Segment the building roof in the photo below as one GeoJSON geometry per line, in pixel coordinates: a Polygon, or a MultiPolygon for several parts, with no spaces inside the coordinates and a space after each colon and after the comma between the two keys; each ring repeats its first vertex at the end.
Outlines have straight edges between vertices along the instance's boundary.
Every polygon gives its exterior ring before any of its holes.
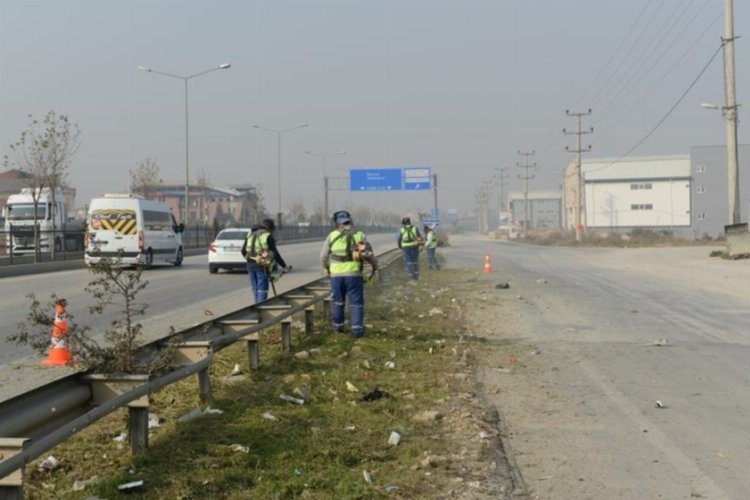
{"type": "Polygon", "coordinates": [[[689,178],[691,174],[691,168],[690,155],[674,155],[670,156],[639,157],[620,159],[615,158],[593,159],[581,162],[585,181],[592,181],[634,180],[682,178],[689,178]]]}

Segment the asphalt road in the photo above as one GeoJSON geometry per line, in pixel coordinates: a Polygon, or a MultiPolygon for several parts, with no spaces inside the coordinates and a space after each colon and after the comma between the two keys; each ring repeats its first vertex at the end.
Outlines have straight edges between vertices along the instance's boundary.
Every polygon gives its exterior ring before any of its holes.
{"type": "Polygon", "coordinates": [[[489,360],[483,371],[489,399],[504,413],[514,455],[535,499],[723,498],[745,499],[750,491],[750,392],[748,385],[750,378],[750,261],[729,261],[708,257],[712,248],[584,249],[543,247],[454,237],[448,265],[471,262],[476,274],[486,252],[492,256],[494,271],[491,276],[481,275],[477,286],[485,286],[484,298],[501,297],[500,307],[479,306],[469,311],[477,333],[502,345],[519,360],[512,366],[507,358],[489,360]],[[491,284],[507,281],[512,287],[497,291],[491,284]]]}
{"type": "MultiPolygon", "coordinates": [[[[98,340],[103,338],[104,332],[119,312],[113,306],[100,315],[90,313],[87,307],[95,301],[83,290],[93,277],[87,268],[47,273],[0,278],[0,401],[58,376],[70,368],[38,368],[40,357],[31,348],[6,341],[7,337],[17,331],[19,323],[25,322],[30,306],[29,294],[33,293],[42,304],[46,304],[53,292],[68,301],[68,312],[72,317],[70,321],[90,327],[90,335],[98,340]]],[[[247,276],[244,272],[209,274],[206,255],[186,257],[182,267],[160,266],[144,271],[143,277],[149,284],[138,296],[137,300],[149,304],[144,317],[139,321],[143,326],[143,339],[148,342],[166,336],[172,327],[179,330],[204,322],[207,314],[222,315],[250,305],[253,301],[247,276]]],[[[294,269],[276,284],[278,293],[324,276],[318,260],[322,241],[280,245],[280,251],[285,260],[294,269]]],[[[376,251],[380,253],[395,247],[395,234],[368,235],[376,251]]]]}

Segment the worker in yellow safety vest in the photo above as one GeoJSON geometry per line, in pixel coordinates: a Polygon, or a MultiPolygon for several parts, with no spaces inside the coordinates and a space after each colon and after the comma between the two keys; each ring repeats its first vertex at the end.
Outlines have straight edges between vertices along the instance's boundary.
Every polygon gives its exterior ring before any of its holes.
{"type": "Polygon", "coordinates": [[[351,333],[354,338],[361,338],[364,334],[364,294],[363,263],[367,262],[372,266],[373,272],[377,269],[377,262],[363,232],[353,230],[351,215],[346,211],[339,211],[334,214],[332,219],[337,227],[326,238],[320,252],[320,261],[323,268],[329,273],[332,298],[332,320],[334,332],[343,332],[345,323],[345,306],[348,299],[350,312],[351,333]]]}
{"type": "Polygon", "coordinates": [[[256,303],[264,301],[268,298],[269,277],[277,267],[285,273],[289,269],[277,248],[273,234],[276,228],[274,221],[267,218],[262,221],[260,225],[254,228],[248,235],[240,252],[247,261],[247,272],[256,303]]]}

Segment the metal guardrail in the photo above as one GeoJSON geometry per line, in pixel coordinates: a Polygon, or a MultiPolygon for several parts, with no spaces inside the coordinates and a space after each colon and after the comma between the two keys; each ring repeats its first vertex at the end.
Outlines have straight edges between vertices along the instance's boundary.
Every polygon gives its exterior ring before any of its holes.
{"type": "MultiPolygon", "coordinates": [[[[330,295],[329,278],[317,279],[259,304],[255,304],[207,321],[148,344],[136,352],[136,357],[149,357],[159,352],[167,340],[176,336],[181,342],[172,363],[173,371],[152,379],[146,376],[124,376],[96,374],[81,372],[45,385],[0,403],[0,499],[23,499],[23,475],[25,465],[56,445],[119,408],[128,407],[130,414],[130,437],[131,451],[135,454],[148,449],[148,417],[149,395],[153,392],[197,373],[201,403],[208,403],[212,399],[210,378],[208,372],[215,353],[239,341],[247,342],[248,361],[251,369],[257,370],[260,363],[260,331],[281,323],[281,346],[283,350],[291,350],[291,316],[304,313],[305,334],[314,330],[314,309],[317,304],[327,300],[330,295]]],[[[401,257],[400,250],[394,249],[379,256],[380,267],[385,267],[401,257]]]]}

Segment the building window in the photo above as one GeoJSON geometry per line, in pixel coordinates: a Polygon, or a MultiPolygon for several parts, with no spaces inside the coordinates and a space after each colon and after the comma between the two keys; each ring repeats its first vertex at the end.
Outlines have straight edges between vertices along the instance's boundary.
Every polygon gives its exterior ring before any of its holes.
{"type": "Polygon", "coordinates": [[[704,194],[706,191],[704,186],[696,186],[696,193],[700,194],[704,194]]]}
{"type": "Polygon", "coordinates": [[[642,190],[646,189],[647,190],[651,190],[652,188],[652,183],[633,183],[629,186],[631,190],[642,190]]]}
{"type": "Polygon", "coordinates": [[[631,210],[653,210],[653,205],[651,204],[632,204],[631,206],[631,210]]]}
{"type": "Polygon", "coordinates": [[[696,167],[696,173],[705,173],[706,169],[706,166],[703,164],[698,164],[696,167]]]}

